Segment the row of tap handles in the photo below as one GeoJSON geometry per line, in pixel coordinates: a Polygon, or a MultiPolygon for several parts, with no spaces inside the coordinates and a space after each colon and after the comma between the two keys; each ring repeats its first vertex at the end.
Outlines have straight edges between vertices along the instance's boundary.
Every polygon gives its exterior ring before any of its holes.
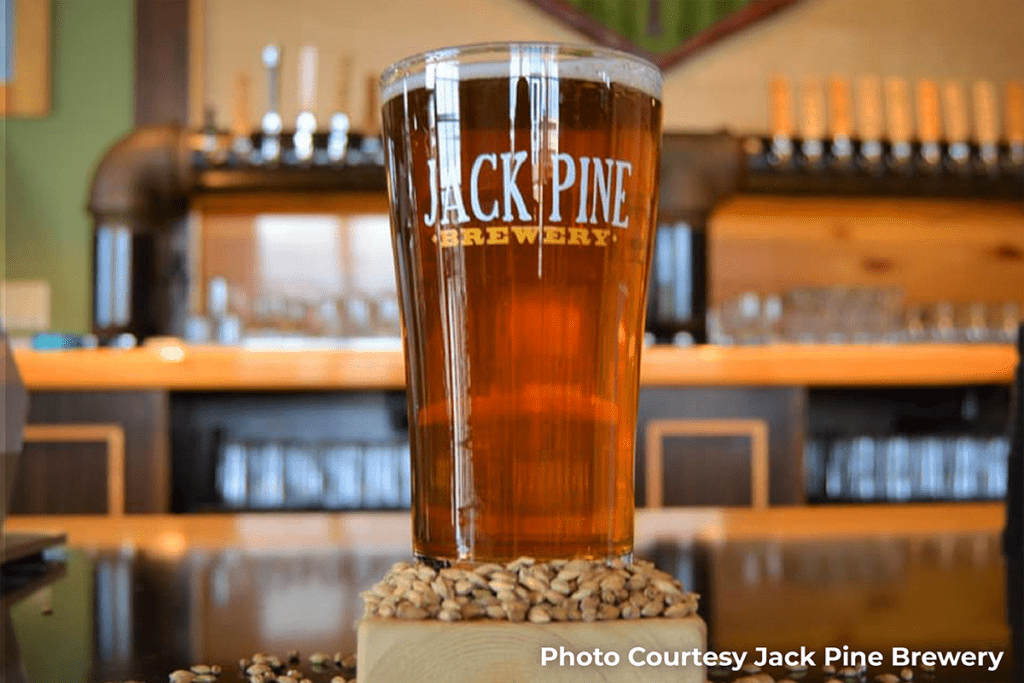
{"type": "Polygon", "coordinates": [[[903,78],[862,75],[852,84],[843,77],[803,78],[795,88],[787,77],[772,78],[769,95],[770,138],[766,150],[770,165],[781,169],[799,164],[809,168],[860,164],[871,169],[886,166],[919,170],[984,171],[993,176],[1004,172],[1018,173],[1024,170],[1024,82],[1008,81],[1002,88],[1002,108],[997,85],[989,80],[974,81],[967,90],[960,81],[951,80],[941,83],[932,79],[919,79],[910,86],[903,78]]]}
{"type": "Polygon", "coordinates": [[[359,161],[382,164],[382,150],[377,134],[378,100],[376,75],[367,77],[367,114],[359,150],[349,150],[350,133],[354,132],[347,108],[351,58],[347,56],[341,60],[338,82],[338,106],[331,115],[325,141],[318,149],[314,136],[323,132],[315,114],[318,67],[318,49],[308,44],[300,49],[298,60],[298,94],[299,112],[295,119],[293,131],[287,131],[281,112],[281,75],[284,49],[278,44],[268,44],[261,50],[261,60],[267,79],[267,108],[260,120],[259,130],[253,136],[249,108],[249,78],[247,74],[239,74],[235,81],[229,145],[220,144],[223,137],[218,131],[213,109],[206,111],[200,150],[209,161],[216,163],[232,162],[265,165],[281,163],[310,164],[338,164],[359,161]]]}

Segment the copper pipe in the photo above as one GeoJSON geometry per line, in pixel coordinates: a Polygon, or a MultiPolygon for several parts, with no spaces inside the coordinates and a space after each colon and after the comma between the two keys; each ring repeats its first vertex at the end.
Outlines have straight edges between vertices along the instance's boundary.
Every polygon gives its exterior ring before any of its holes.
{"type": "Polygon", "coordinates": [[[88,209],[97,222],[114,218],[132,221],[140,227],[156,218],[171,218],[182,214],[186,209],[188,195],[195,180],[188,134],[181,126],[172,124],[138,128],[119,140],[103,155],[93,174],[88,205],[88,209]]]}

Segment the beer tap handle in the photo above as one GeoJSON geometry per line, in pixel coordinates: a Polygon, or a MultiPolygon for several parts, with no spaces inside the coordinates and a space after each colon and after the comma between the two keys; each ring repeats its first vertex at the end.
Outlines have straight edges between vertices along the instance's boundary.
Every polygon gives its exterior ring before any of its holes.
{"type": "Polygon", "coordinates": [[[866,168],[875,172],[880,172],[883,167],[883,150],[882,143],[884,127],[883,122],[881,91],[881,85],[877,76],[871,75],[862,75],[858,83],[858,135],[860,139],[860,161],[866,168]]]}
{"type": "Polygon", "coordinates": [[[1005,125],[1006,139],[1009,146],[1009,161],[1011,168],[1018,171],[1024,168],[1024,83],[1017,81],[1006,83],[1005,94],[1005,125]]]}
{"type": "Polygon", "coordinates": [[[801,152],[807,166],[813,168],[818,167],[822,161],[824,152],[825,122],[823,112],[823,102],[821,85],[818,79],[813,77],[805,77],[802,81],[800,91],[802,129],[801,134],[801,152]]]}
{"type": "Polygon", "coordinates": [[[831,145],[833,161],[837,166],[844,167],[848,166],[852,160],[852,131],[849,86],[847,81],[837,76],[833,76],[829,81],[829,95],[828,99],[830,128],[832,141],[831,145]]]}
{"type": "Polygon", "coordinates": [[[942,160],[940,143],[941,137],[941,108],[939,88],[937,83],[930,79],[922,79],[916,83],[918,138],[920,145],[920,158],[925,170],[933,172],[941,168],[942,160]]]}
{"type": "Polygon", "coordinates": [[[962,86],[959,82],[950,80],[946,82],[943,88],[943,109],[945,125],[945,137],[947,144],[947,152],[950,162],[954,168],[961,172],[969,170],[970,166],[970,150],[966,103],[962,86]]]}
{"type": "Polygon", "coordinates": [[[279,160],[281,152],[281,143],[280,138],[283,126],[280,111],[280,94],[279,90],[282,53],[281,47],[275,44],[269,44],[262,50],[262,61],[267,73],[268,101],[267,110],[262,119],[261,157],[264,162],[275,162],[279,160]]]}
{"type": "Polygon", "coordinates": [[[248,161],[252,152],[249,106],[250,79],[247,73],[238,73],[235,83],[232,113],[232,123],[231,127],[232,139],[232,150],[239,161],[248,161]]]}
{"type": "Polygon", "coordinates": [[[890,144],[890,152],[893,165],[902,169],[907,169],[912,159],[912,152],[910,122],[909,101],[905,80],[895,77],[887,77],[884,82],[887,117],[887,127],[890,144]]]}
{"type": "Polygon", "coordinates": [[[337,107],[331,119],[331,129],[328,137],[327,148],[327,155],[330,162],[339,163],[343,161],[347,152],[350,128],[349,109],[349,79],[351,71],[351,55],[347,54],[340,59],[339,64],[337,99],[337,107]]]}
{"type": "Polygon", "coordinates": [[[770,161],[774,166],[781,167],[788,166],[792,160],[793,152],[793,139],[794,131],[791,93],[788,80],[783,77],[776,77],[771,80],[770,87],[770,108],[769,112],[771,141],[771,148],[770,161]]]}
{"type": "Polygon", "coordinates": [[[307,45],[301,49],[299,57],[299,113],[296,120],[295,132],[293,138],[296,157],[301,164],[311,161],[314,153],[313,144],[313,137],[317,126],[314,112],[318,54],[315,46],[307,45]]]}
{"type": "Polygon", "coordinates": [[[980,163],[985,172],[991,175],[998,173],[999,159],[999,139],[995,85],[991,81],[980,80],[973,83],[973,107],[974,137],[979,149],[980,163]]]}

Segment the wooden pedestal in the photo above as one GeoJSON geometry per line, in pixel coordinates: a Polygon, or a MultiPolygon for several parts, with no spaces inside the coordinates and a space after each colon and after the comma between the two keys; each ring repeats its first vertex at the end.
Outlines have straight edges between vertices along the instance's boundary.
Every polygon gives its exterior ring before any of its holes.
{"type": "Polygon", "coordinates": [[[539,624],[484,620],[450,623],[433,620],[417,621],[375,618],[362,619],[358,631],[358,683],[562,683],[613,681],[617,683],[702,683],[706,680],[704,667],[692,664],[692,650],[706,650],[706,626],[698,616],[677,619],[659,618],[591,622],[566,622],[539,624]],[[630,662],[630,650],[643,647],[644,652],[636,651],[633,658],[643,661],[648,652],[690,653],[686,666],[636,666],[630,662]],[[581,665],[580,652],[594,653],[596,647],[603,654],[610,651],[618,654],[619,663],[614,666],[581,665]],[[559,666],[558,658],[542,666],[542,647],[576,653],[576,666],[570,666],[567,656],[559,666]]]}

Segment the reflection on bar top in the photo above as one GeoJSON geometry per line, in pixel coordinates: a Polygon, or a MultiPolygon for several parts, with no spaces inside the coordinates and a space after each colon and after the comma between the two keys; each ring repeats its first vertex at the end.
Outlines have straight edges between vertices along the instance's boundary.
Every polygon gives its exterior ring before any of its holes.
{"type": "MultiPolygon", "coordinates": [[[[358,552],[408,552],[411,547],[410,520],[408,512],[284,513],[248,514],[133,515],[117,518],[101,515],[67,516],[12,516],[5,522],[5,532],[66,532],[71,547],[140,549],[159,554],[177,556],[189,548],[284,551],[301,549],[312,552],[347,549],[358,552]]],[[[641,548],[663,541],[678,543],[694,542],[856,540],[893,537],[920,537],[998,533],[1004,525],[1005,506],[999,502],[948,504],[835,506],[790,506],[758,510],[739,508],[687,508],[637,509],[635,525],[636,547],[641,548]]]]}
{"type": "MultiPolygon", "coordinates": [[[[168,343],[129,350],[104,349],[37,352],[20,348],[14,355],[27,387],[34,390],[159,389],[178,390],[286,390],[401,389],[404,385],[404,363],[400,349],[253,350],[230,347],[193,347],[168,343]]],[[[1010,384],[1017,357],[1011,345],[965,345],[917,344],[892,346],[876,345],[786,345],[755,347],[651,347],[642,351],[641,384],[648,386],[881,386],[1010,384]]]]}

